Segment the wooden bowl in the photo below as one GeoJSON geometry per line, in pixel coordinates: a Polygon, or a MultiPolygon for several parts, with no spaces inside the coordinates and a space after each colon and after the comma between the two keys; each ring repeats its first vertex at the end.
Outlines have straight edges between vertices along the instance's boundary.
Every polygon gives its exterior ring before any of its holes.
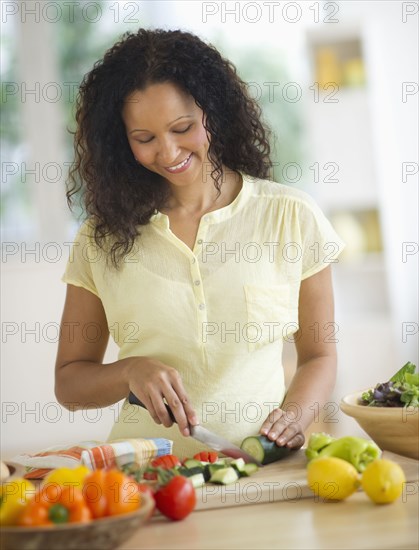
{"type": "Polygon", "coordinates": [[[2,550],[96,550],[111,550],[117,548],[133,535],[138,528],[149,520],[154,510],[154,498],[142,493],[142,505],[136,512],[94,520],[85,524],[65,524],[48,527],[27,528],[23,527],[1,527],[1,546],[2,550]]]}
{"type": "Polygon", "coordinates": [[[358,404],[358,401],[364,391],[369,391],[364,390],[345,396],[342,400],[340,406],[341,410],[346,414],[354,418],[360,426],[377,444],[381,449],[390,451],[419,460],[419,409],[416,407],[373,407],[358,404]]]}

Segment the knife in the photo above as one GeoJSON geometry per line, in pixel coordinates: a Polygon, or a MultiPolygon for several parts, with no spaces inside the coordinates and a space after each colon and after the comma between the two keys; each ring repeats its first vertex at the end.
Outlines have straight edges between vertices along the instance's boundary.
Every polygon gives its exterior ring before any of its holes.
{"type": "MultiPolygon", "coordinates": [[[[193,426],[189,425],[189,429],[192,437],[211,448],[227,456],[234,458],[242,458],[247,463],[253,463],[262,466],[262,464],[249,454],[244,452],[241,448],[228,441],[228,440],[212,432],[201,425],[193,426]]],[[[129,403],[135,405],[139,406],[147,410],[146,407],[131,391],[128,398],[129,403]]],[[[175,417],[170,407],[165,402],[164,404],[171,419],[175,424],[176,422],[175,417]]]]}

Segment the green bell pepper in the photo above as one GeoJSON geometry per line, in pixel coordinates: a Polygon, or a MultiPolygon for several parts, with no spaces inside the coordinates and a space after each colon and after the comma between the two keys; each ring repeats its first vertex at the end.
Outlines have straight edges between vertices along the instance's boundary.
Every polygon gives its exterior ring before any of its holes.
{"type": "Polygon", "coordinates": [[[358,437],[347,436],[337,439],[333,439],[328,443],[324,444],[327,440],[327,434],[318,433],[320,434],[312,434],[309,440],[308,447],[306,450],[306,455],[309,460],[322,457],[335,457],[340,458],[350,463],[356,468],[358,472],[362,473],[368,464],[381,456],[381,450],[373,441],[358,437]]]}
{"type": "Polygon", "coordinates": [[[310,436],[307,449],[306,450],[306,455],[309,460],[316,458],[321,450],[332,442],[337,439],[326,433],[322,432],[318,432],[316,433],[312,433],[310,436]]]}

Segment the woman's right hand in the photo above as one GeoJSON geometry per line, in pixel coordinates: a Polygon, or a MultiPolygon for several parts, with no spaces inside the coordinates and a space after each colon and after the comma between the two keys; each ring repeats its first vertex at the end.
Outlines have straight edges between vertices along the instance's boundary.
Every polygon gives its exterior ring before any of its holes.
{"type": "Polygon", "coordinates": [[[199,422],[185,390],[179,372],[175,369],[166,365],[158,360],[146,357],[132,357],[127,367],[127,375],[130,391],[142,401],[152,417],[157,424],[162,424],[166,427],[170,427],[173,423],[167,411],[163,399],[167,402],[175,417],[180,431],[184,436],[190,436],[189,425],[197,425],[199,422]]]}

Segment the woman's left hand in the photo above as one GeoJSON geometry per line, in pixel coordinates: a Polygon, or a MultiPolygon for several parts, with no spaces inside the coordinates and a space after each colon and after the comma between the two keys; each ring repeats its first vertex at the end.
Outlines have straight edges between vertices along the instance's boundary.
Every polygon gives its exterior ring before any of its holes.
{"type": "Polygon", "coordinates": [[[292,410],[286,411],[276,407],[269,415],[262,425],[260,433],[268,437],[271,441],[275,441],[278,446],[284,446],[295,449],[300,448],[304,443],[305,439],[302,427],[296,419],[296,415],[292,410]]]}

